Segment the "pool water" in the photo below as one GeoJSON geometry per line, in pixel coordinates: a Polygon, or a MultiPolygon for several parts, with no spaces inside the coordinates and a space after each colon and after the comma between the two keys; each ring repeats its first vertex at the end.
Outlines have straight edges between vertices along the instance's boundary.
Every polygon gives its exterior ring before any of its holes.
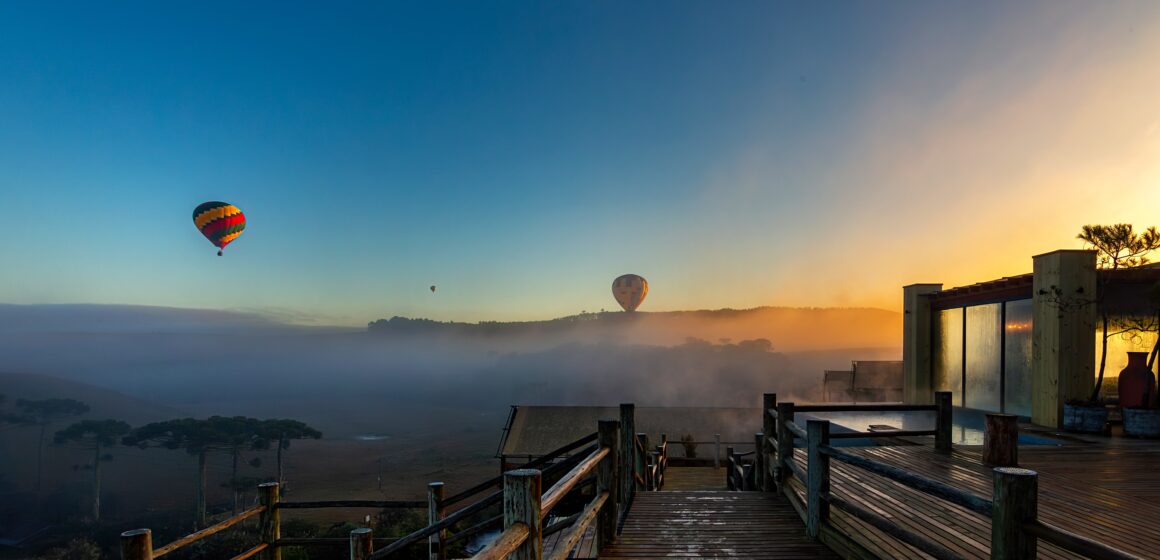
{"type": "MultiPolygon", "coordinates": [[[[833,431],[869,431],[870,425],[887,425],[903,430],[932,430],[935,426],[935,413],[931,411],[910,412],[833,412],[799,413],[799,417],[831,420],[833,431]]],[[[962,408],[954,408],[952,414],[952,443],[960,445],[982,445],[984,436],[983,427],[986,412],[962,408]]],[[[1059,441],[1020,433],[1019,440],[1020,445],[1062,445],[1059,441]]],[[[834,444],[863,445],[869,444],[869,440],[835,440],[834,444]]]]}

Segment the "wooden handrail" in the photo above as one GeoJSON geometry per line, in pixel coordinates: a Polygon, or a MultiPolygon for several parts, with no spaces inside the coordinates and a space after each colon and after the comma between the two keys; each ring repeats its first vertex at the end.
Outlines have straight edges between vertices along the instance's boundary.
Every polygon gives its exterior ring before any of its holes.
{"type": "Polygon", "coordinates": [[[504,560],[527,540],[530,530],[526,524],[522,523],[516,523],[506,530],[490,545],[474,556],[472,560],[504,560]]]}
{"type": "MultiPolygon", "coordinates": [[[[284,537],[277,540],[273,546],[279,548],[294,546],[349,546],[349,537],[284,537]]],[[[395,538],[377,537],[379,538],[373,538],[373,542],[379,544],[389,544],[399,540],[395,538]]]]}
{"type": "Polygon", "coordinates": [[[152,555],[155,558],[165,555],[204,538],[217,533],[235,525],[243,521],[266,511],[266,506],[260,505],[244,511],[237,515],[211,526],[176,540],[160,548],[153,550],[152,555]]]}
{"type": "MultiPolygon", "coordinates": [[[[792,421],[787,421],[785,425],[788,431],[795,436],[804,439],[808,438],[807,432],[799,425],[792,421]]],[[[790,445],[792,446],[792,441],[790,445]]]]}
{"type": "Polygon", "coordinates": [[[830,439],[853,439],[872,438],[897,437],[938,436],[938,431],[934,429],[929,430],[894,430],[874,432],[835,432],[830,434],[830,439]]]}
{"type": "MultiPolygon", "coordinates": [[[[567,452],[572,451],[585,445],[596,441],[597,434],[593,433],[567,444],[523,465],[523,468],[535,468],[546,464],[567,452]]],[[[503,478],[501,474],[485,481],[445,499],[441,502],[443,506],[448,506],[463,500],[484,490],[501,485],[503,478]]]]}
{"type": "Polygon", "coordinates": [[[381,559],[392,553],[451,526],[465,518],[475,514],[490,506],[503,501],[503,491],[498,491],[475,503],[452,514],[435,524],[418,530],[399,539],[387,547],[376,551],[370,558],[374,559],[381,559]]]}
{"type": "Polygon", "coordinates": [[[583,537],[588,528],[595,520],[597,515],[606,502],[609,496],[609,491],[603,491],[585,507],[567,535],[562,539],[563,545],[558,544],[550,560],[565,560],[570,557],[571,552],[583,537]]]}
{"type": "Polygon", "coordinates": [[[496,525],[502,525],[503,516],[500,514],[478,523],[454,534],[448,537],[445,541],[449,544],[476,534],[496,525]]]}
{"type": "Polygon", "coordinates": [[[888,478],[915,490],[920,491],[950,502],[987,517],[992,517],[993,502],[947,484],[908,472],[903,469],[827,446],[823,446],[820,451],[831,458],[888,478]]]}
{"type": "Polygon", "coordinates": [[[234,557],[230,560],[245,560],[250,558],[256,555],[269,548],[269,545],[265,543],[262,543],[234,557]]]}
{"type": "Polygon", "coordinates": [[[339,500],[333,501],[291,502],[278,502],[275,508],[280,509],[338,508],[364,508],[387,509],[393,508],[404,509],[413,509],[427,508],[428,504],[424,501],[380,501],[358,500],[339,500]]]}
{"type": "Polygon", "coordinates": [[[601,448],[590,455],[565,475],[543,495],[541,515],[546,516],[551,510],[580,480],[593,472],[600,461],[607,457],[610,452],[609,448],[601,448]]]}
{"type": "Polygon", "coordinates": [[[810,413],[813,412],[896,412],[919,411],[938,411],[937,405],[890,404],[876,404],[821,404],[799,405],[794,406],[796,412],[810,413]]]}
{"type": "Polygon", "coordinates": [[[1077,535],[1045,522],[1038,520],[1023,524],[1022,529],[1028,533],[1070,552],[1076,553],[1095,560],[1142,560],[1142,558],[1084,537],[1077,535]]]}
{"type": "Polygon", "coordinates": [[[962,560],[963,558],[947,548],[919,534],[904,528],[885,517],[877,513],[832,494],[830,494],[824,498],[832,505],[851,514],[855,517],[939,560],[962,560]]]}

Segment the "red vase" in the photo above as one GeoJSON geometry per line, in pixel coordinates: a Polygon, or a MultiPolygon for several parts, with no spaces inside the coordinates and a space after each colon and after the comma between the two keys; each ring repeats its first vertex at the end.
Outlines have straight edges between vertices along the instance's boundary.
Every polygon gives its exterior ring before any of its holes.
{"type": "Polygon", "coordinates": [[[1126,367],[1121,371],[1118,386],[1120,406],[1124,408],[1143,408],[1148,407],[1155,387],[1155,380],[1151,371],[1146,362],[1149,352],[1128,352],[1129,361],[1126,367]]]}

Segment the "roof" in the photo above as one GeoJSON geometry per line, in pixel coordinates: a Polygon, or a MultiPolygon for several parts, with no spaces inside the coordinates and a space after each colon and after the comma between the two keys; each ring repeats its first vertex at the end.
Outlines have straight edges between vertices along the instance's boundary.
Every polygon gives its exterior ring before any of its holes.
{"type": "MultiPolygon", "coordinates": [[[[514,407],[499,449],[499,456],[539,457],[596,431],[598,421],[604,419],[619,419],[619,407],[569,406],[532,406],[520,405],[514,407]]],[[[720,434],[722,442],[753,442],[754,434],[762,429],[761,410],[756,408],[635,407],[636,432],[648,434],[650,443],[659,441],[664,432],[673,442],[690,433],[696,441],[712,441],[715,434],[720,434]]]]}
{"type": "Polygon", "coordinates": [[[1031,298],[1033,294],[1033,273],[1029,273],[1020,275],[1002,278],[934,292],[927,295],[933,308],[940,309],[963,306],[1031,298]]]}

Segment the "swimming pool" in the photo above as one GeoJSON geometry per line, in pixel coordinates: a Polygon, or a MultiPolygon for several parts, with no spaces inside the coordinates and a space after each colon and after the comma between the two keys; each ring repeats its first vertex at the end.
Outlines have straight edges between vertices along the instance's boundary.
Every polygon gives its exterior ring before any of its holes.
{"type": "MultiPolygon", "coordinates": [[[[935,415],[934,411],[902,412],[841,412],[797,413],[800,419],[810,418],[831,420],[833,431],[869,431],[869,425],[887,425],[903,430],[932,430],[935,426],[935,415]]],[[[983,426],[986,412],[977,410],[955,407],[952,414],[952,443],[960,445],[983,445],[983,426]]],[[[1059,441],[1021,433],[1018,440],[1021,445],[1063,445],[1059,441]]],[[[869,440],[847,440],[849,445],[869,445],[869,440]]],[[[841,445],[841,440],[835,440],[834,444],[841,445]]]]}

